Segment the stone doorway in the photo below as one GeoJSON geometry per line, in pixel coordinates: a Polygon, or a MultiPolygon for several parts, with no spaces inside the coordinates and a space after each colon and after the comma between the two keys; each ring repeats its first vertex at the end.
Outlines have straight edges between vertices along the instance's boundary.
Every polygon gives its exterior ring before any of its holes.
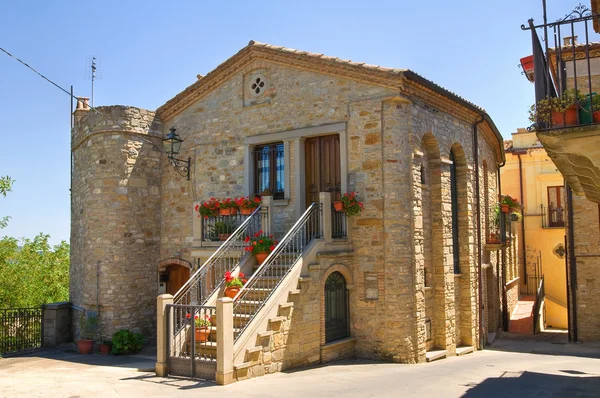
{"type": "Polygon", "coordinates": [[[167,267],[168,276],[167,287],[167,294],[175,295],[177,292],[185,283],[190,277],[190,269],[184,266],[176,264],[172,264],[167,267]]]}

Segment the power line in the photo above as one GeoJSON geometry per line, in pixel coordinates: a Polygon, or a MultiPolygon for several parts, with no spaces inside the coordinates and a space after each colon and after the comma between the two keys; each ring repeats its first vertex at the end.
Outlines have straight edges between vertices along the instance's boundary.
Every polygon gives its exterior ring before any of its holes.
{"type": "MultiPolygon", "coordinates": [[[[79,98],[73,95],[67,90],[48,78],[25,62],[20,59],[1,47],[0,46],[0,50],[26,67],[54,86],[68,95],[73,99],[79,101],[79,98]]],[[[105,118],[123,129],[127,130],[127,128],[122,125],[118,122],[112,119],[88,104],[88,107],[97,114],[105,118]]],[[[152,145],[156,150],[161,150],[153,142],[146,138],[142,136],[139,137],[152,145]]]]}

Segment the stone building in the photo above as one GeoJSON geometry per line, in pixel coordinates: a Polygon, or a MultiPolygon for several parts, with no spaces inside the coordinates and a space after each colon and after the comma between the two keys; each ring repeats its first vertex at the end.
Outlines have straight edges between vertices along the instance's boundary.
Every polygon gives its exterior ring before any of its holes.
{"type": "MultiPolygon", "coordinates": [[[[488,114],[481,108],[409,70],[387,68],[253,42],[153,112],[126,106],[101,106],[95,114],[82,105],[75,113],[76,124],[73,133],[72,269],[71,294],[74,305],[98,310],[105,335],[121,328],[138,327],[147,334],[154,334],[158,283],[167,283],[162,293],[175,293],[223,245],[206,239],[206,224],[193,208],[208,199],[252,195],[270,187],[273,200],[263,200],[274,236],[281,240],[314,201],[324,203],[320,216],[323,229],[316,242],[302,253],[290,290],[271,322],[284,322],[282,335],[247,329],[242,334],[257,333],[257,339],[271,338],[272,353],[254,347],[254,334],[247,339],[242,353],[235,342],[234,369],[216,371],[242,378],[348,356],[412,363],[425,362],[429,352],[438,356],[453,355],[482,347],[489,324],[486,318],[498,318],[489,308],[498,308],[497,267],[501,245],[484,250],[492,205],[497,201],[498,165],[504,161],[502,138],[488,114]],[[347,330],[338,341],[329,341],[324,289],[334,278],[345,287],[347,330]],[[342,222],[343,233],[332,233],[331,220],[341,218],[330,210],[330,203],[346,192],[357,192],[365,211],[342,222]],[[159,150],[161,140],[172,126],[183,141],[178,159],[190,158],[189,181],[159,150]],[[482,274],[483,266],[489,268],[490,278],[482,274]]],[[[266,304],[261,311],[272,311],[266,304]]]]}

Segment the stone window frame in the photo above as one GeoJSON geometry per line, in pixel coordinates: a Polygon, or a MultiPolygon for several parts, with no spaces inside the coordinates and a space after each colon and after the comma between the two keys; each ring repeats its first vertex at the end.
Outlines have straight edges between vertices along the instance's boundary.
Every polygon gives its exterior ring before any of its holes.
{"type": "Polygon", "coordinates": [[[255,166],[252,154],[255,146],[263,145],[276,142],[283,142],[284,146],[284,198],[273,202],[274,206],[284,206],[288,204],[291,196],[291,166],[290,149],[293,144],[295,149],[294,175],[295,188],[294,193],[296,204],[295,209],[298,218],[302,215],[306,207],[305,190],[306,179],[305,148],[304,142],[307,138],[335,134],[339,134],[340,142],[340,158],[341,192],[348,192],[348,160],[347,137],[347,122],[340,122],[331,124],[317,126],[263,134],[248,137],[244,138],[244,195],[249,196],[253,190],[255,185],[254,172],[255,166]]]}

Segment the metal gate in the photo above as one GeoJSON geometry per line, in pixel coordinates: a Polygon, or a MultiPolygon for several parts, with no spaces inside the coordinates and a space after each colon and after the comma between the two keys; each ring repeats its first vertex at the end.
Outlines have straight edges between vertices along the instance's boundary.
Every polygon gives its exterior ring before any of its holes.
{"type": "Polygon", "coordinates": [[[42,308],[19,308],[17,309],[0,309],[0,354],[5,355],[16,354],[28,350],[41,348],[42,344],[43,328],[43,312],[42,308]]]}
{"type": "Polygon", "coordinates": [[[166,311],[167,315],[167,323],[168,374],[207,379],[215,379],[216,365],[216,307],[195,305],[189,305],[169,304],[166,311]]]}

